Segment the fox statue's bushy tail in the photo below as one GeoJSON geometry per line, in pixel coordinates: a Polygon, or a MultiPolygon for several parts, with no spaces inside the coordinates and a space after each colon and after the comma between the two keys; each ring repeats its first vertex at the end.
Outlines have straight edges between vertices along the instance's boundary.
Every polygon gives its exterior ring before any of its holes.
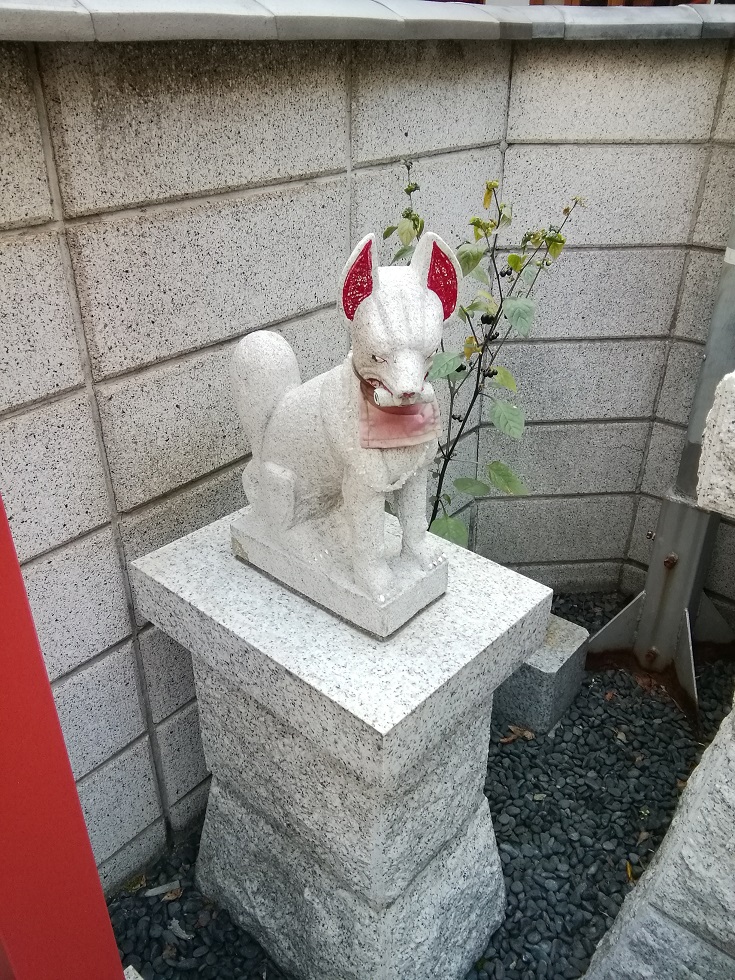
{"type": "Polygon", "coordinates": [[[289,343],[279,334],[264,330],[245,336],[237,346],[231,362],[230,372],[236,406],[252,452],[252,460],[248,465],[242,480],[249,500],[254,503],[259,482],[263,441],[266,428],[275,408],[287,392],[301,386],[301,378],[295,354],[289,343]]]}

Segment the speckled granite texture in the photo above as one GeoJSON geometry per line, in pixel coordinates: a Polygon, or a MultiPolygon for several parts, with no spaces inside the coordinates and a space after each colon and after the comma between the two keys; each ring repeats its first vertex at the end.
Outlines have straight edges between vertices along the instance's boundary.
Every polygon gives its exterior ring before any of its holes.
{"type": "Polygon", "coordinates": [[[231,555],[228,517],[136,561],[133,573],[142,613],[192,652],[201,728],[212,784],[198,869],[201,890],[226,906],[286,970],[302,980],[445,980],[462,977],[502,918],[505,896],[493,828],[483,793],[493,690],[542,644],[552,596],[547,588],[450,544],[448,592],[387,641],[371,637],[279,585],[231,555]]]}
{"type": "Polygon", "coordinates": [[[552,614],[543,644],[528,660],[503,683],[496,693],[494,702],[495,720],[524,726],[535,732],[548,732],[562,716],[571,704],[581,688],[589,634],[586,629],[552,614]]]}

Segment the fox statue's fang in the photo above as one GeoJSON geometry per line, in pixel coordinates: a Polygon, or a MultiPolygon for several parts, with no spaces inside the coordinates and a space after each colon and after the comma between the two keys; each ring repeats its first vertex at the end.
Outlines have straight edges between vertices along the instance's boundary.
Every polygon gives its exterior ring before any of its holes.
{"type": "Polygon", "coordinates": [[[378,267],[375,235],[368,235],[355,248],[342,273],[337,302],[350,327],[352,350],[340,365],[303,384],[293,350],[284,338],[272,331],[258,331],[240,340],[232,360],[232,378],[236,403],[253,454],[243,478],[252,518],[277,547],[304,562],[314,549],[349,567],[356,590],[381,603],[400,587],[386,553],[385,500],[391,494],[402,532],[400,550],[402,565],[426,573],[443,560],[435,538],[426,532],[426,493],[428,468],[434,459],[441,430],[438,405],[428,375],[434,353],[440,347],[443,325],[455,309],[461,270],[454,253],[437,235],[426,233],[419,241],[409,267],[378,267]]]}

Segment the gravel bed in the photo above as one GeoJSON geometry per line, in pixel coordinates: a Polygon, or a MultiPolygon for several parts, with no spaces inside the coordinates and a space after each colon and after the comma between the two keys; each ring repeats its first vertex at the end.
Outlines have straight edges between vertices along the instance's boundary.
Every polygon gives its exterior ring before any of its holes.
{"type": "MultiPolygon", "coordinates": [[[[494,820],[508,894],[507,918],[465,980],[576,980],[584,974],[593,951],[664,836],[686,780],[729,709],[735,684],[735,663],[718,662],[699,671],[702,742],[695,740],[685,719],[664,693],[619,670],[586,675],[583,690],[552,733],[507,741],[509,732],[494,729],[490,746],[486,790],[494,820]]],[[[235,926],[226,911],[217,908],[197,892],[192,879],[197,844],[195,838],[176,849],[110,901],[109,908],[124,967],[132,964],[146,980],[176,980],[194,976],[219,980],[287,980],[252,938],[235,926]],[[145,898],[145,890],[179,879],[181,891],[145,898]]],[[[555,596],[554,612],[595,631],[626,603],[618,595],[555,596]]]]}

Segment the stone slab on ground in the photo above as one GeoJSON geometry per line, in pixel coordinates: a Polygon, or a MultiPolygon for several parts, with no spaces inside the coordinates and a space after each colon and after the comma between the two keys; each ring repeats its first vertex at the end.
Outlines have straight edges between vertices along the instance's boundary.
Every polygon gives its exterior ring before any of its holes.
{"type": "Polygon", "coordinates": [[[584,628],[551,614],[543,644],[497,690],[494,701],[495,721],[523,726],[535,732],[548,732],[564,714],[580,690],[583,676],[589,633],[584,628]]]}
{"type": "Polygon", "coordinates": [[[199,885],[260,940],[274,958],[301,980],[450,980],[462,977],[501,920],[506,897],[491,818],[483,796],[493,691],[543,642],[551,603],[550,589],[448,543],[448,591],[388,639],[380,640],[337,618],[235,557],[230,550],[230,518],[226,518],[134,562],[132,571],[141,612],[192,652],[202,734],[212,781],[198,868],[199,885]]]}
{"type": "Polygon", "coordinates": [[[312,555],[312,561],[303,560],[295,551],[280,547],[264,524],[253,519],[248,506],[232,525],[232,548],[236,555],[295,591],[335,614],[381,638],[388,637],[429,604],[445,593],[447,584],[447,561],[442,558],[437,566],[425,572],[416,565],[399,558],[401,540],[399,522],[386,514],[386,556],[399,584],[394,594],[372,598],[356,587],[351,569],[340,567],[335,549],[318,551],[312,555]]]}

